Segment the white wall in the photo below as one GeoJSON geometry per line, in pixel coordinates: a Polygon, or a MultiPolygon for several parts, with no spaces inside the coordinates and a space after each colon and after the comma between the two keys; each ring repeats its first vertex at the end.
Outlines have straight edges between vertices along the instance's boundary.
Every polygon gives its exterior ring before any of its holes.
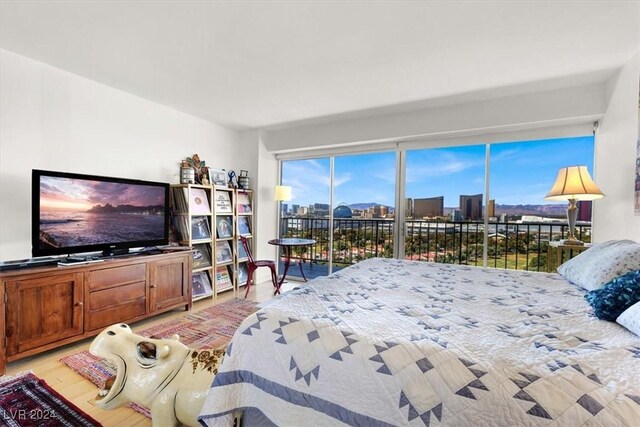
{"type": "Polygon", "coordinates": [[[236,132],[217,125],[15,54],[1,49],[0,54],[0,260],[26,258],[31,256],[31,168],[43,169],[179,183],[178,164],[181,159],[196,153],[212,167],[230,169],[251,169],[255,155],[252,151],[244,152],[238,148],[238,136],[236,132]]]}
{"type": "Polygon", "coordinates": [[[391,139],[440,136],[449,133],[481,133],[568,125],[592,122],[601,116],[606,108],[605,85],[601,82],[577,87],[509,96],[498,98],[430,108],[415,111],[301,126],[286,129],[269,131],[268,149],[273,152],[283,152],[353,144],[356,143],[391,139]]]}
{"type": "MultiPolygon", "coordinates": [[[[274,200],[274,189],[278,182],[278,163],[274,155],[265,148],[265,133],[258,130],[241,132],[239,138],[243,150],[254,153],[250,169],[252,177],[251,187],[254,191],[255,200],[254,215],[254,246],[255,250],[254,257],[258,259],[266,259],[275,260],[277,256],[277,248],[267,243],[269,239],[277,238],[277,204],[274,200]]],[[[270,273],[268,269],[257,269],[255,280],[259,282],[270,280],[270,273]]]]}
{"type": "Polygon", "coordinates": [[[606,86],[609,100],[606,112],[598,131],[596,142],[595,180],[607,197],[594,201],[594,241],[602,241],[625,238],[640,241],[640,216],[634,215],[634,193],[636,150],[636,142],[639,130],[638,121],[638,96],[640,77],[640,55],[636,54],[606,86]]]}

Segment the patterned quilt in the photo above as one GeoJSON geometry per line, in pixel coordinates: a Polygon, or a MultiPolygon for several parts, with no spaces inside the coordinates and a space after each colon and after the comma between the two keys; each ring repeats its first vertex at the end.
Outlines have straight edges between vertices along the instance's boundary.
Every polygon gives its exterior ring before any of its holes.
{"type": "Polygon", "coordinates": [[[556,274],[524,272],[377,258],[365,261],[327,277],[315,279],[271,302],[245,320],[235,334],[201,412],[201,423],[209,425],[229,425],[231,414],[243,409],[246,425],[274,425],[289,426],[315,425],[510,426],[640,426],[640,339],[617,324],[593,318],[580,290],[556,274]]]}

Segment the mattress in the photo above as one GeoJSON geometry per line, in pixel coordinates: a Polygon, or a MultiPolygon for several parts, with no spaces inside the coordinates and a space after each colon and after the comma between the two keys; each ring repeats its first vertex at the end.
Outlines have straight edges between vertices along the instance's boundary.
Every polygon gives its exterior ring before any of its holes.
{"type": "Polygon", "coordinates": [[[437,426],[637,425],[640,420],[640,338],[614,323],[594,318],[581,290],[556,274],[516,271],[378,258],[367,260],[326,277],[315,279],[270,302],[243,322],[234,335],[199,416],[205,425],[229,425],[234,414],[243,413],[245,425],[394,425],[437,426]]]}

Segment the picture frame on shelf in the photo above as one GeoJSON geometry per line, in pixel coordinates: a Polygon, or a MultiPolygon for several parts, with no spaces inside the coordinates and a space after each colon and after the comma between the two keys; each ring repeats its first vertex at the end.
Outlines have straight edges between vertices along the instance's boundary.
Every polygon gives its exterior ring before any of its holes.
{"type": "Polygon", "coordinates": [[[193,260],[193,268],[197,269],[209,267],[211,266],[211,256],[210,249],[208,244],[195,244],[193,250],[192,254],[193,260]]]}
{"type": "Polygon", "coordinates": [[[192,298],[206,296],[213,294],[211,283],[208,274],[205,272],[197,272],[192,274],[192,298]]]}
{"type": "Polygon", "coordinates": [[[229,214],[233,213],[232,205],[230,197],[230,193],[227,191],[215,191],[215,195],[214,200],[216,213],[229,213],[229,214]]]}
{"type": "Polygon", "coordinates": [[[238,286],[240,286],[246,284],[248,277],[248,270],[247,263],[246,262],[238,264],[238,286]]]}
{"type": "Polygon", "coordinates": [[[216,279],[216,290],[218,291],[228,289],[233,287],[233,284],[227,266],[221,266],[216,268],[216,273],[215,271],[216,279]]]}
{"type": "Polygon", "coordinates": [[[237,205],[238,213],[242,214],[243,213],[252,213],[252,208],[249,194],[242,192],[238,192],[237,199],[237,205]]]}
{"type": "Polygon", "coordinates": [[[211,236],[209,227],[209,223],[207,217],[195,217],[191,219],[191,224],[192,240],[196,240],[209,239],[211,236]]]}
{"type": "Polygon", "coordinates": [[[218,238],[229,238],[233,236],[233,232],[232,225],[233,224],[231,216],[221,216],[216,218],[216,227],[218,238]]]}
{"type": "Polygon", "coordinates": [[[249,218],[245,216],[241,216],[239,217],[238,218],[238,228],[239,234],[244,236],[252,234],[251,233],[251,228],[249,220],[249,218]]]}
{"type": "Polygon", "coordinates": [[[238,259],[241,260],[248,259],[248,255],[245,249],[243,244],[239,240],[238,245],[238,251],[237,249],[238,259]]]}
{"type": "Polygon", "coordinates": [[[223,170],[209,169],[209,174],[210,178],[209,179],[212,185],[217,186],[222,186],[227,187],[227,176],[225,171],[223,170]]]}
{"type": "Polygon", "coordinates": [[[228,241],[216,241],[216,263],[226,263],[232,261],[232,252],[230,247],[228,241]]]}
{"type": "Polygon", "coordinates": [[[208,196],[205,189],[199,188],[191,188],[190,193],[190,213],[198,215],[211,215],[211,209],[208,196]]]}

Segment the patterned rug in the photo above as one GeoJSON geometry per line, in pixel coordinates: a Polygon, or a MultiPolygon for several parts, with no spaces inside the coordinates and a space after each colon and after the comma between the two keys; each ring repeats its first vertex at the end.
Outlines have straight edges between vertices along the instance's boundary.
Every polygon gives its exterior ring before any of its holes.
{"type": "Polygon", "coordinates": [[[14,377],[2,378],[0,382],[0,425],[12,427],[16,426],[25,427],[29,426],[48,427],[66,426],[73,427],[87,427],[100,426],[100,424],[54,390],[43,380],[30,373],[25,373],[14,377]]]}
{"type": "MultiPolygon", "coordinates": [[[[134,330],[137,334],[150,337],[168,337],[174,334],[178,334],[182,343],[193,348],[200,348],[204,347],[216,349],[225,348],[230,341],[237,328],[244,319],[258,309],[257,304],[251,301],[234,299],[187,315],[140,331],[134,330]]],[[[91,355],[87,350],[64,357],[60,360],[70,368],[100,388],[104,388],[106,380],[115,374],[115,367],[110,361],[91,355]]],[[[132,403],[131,408],[149,417],[150,417],[149,409],[132,403]]]]}

